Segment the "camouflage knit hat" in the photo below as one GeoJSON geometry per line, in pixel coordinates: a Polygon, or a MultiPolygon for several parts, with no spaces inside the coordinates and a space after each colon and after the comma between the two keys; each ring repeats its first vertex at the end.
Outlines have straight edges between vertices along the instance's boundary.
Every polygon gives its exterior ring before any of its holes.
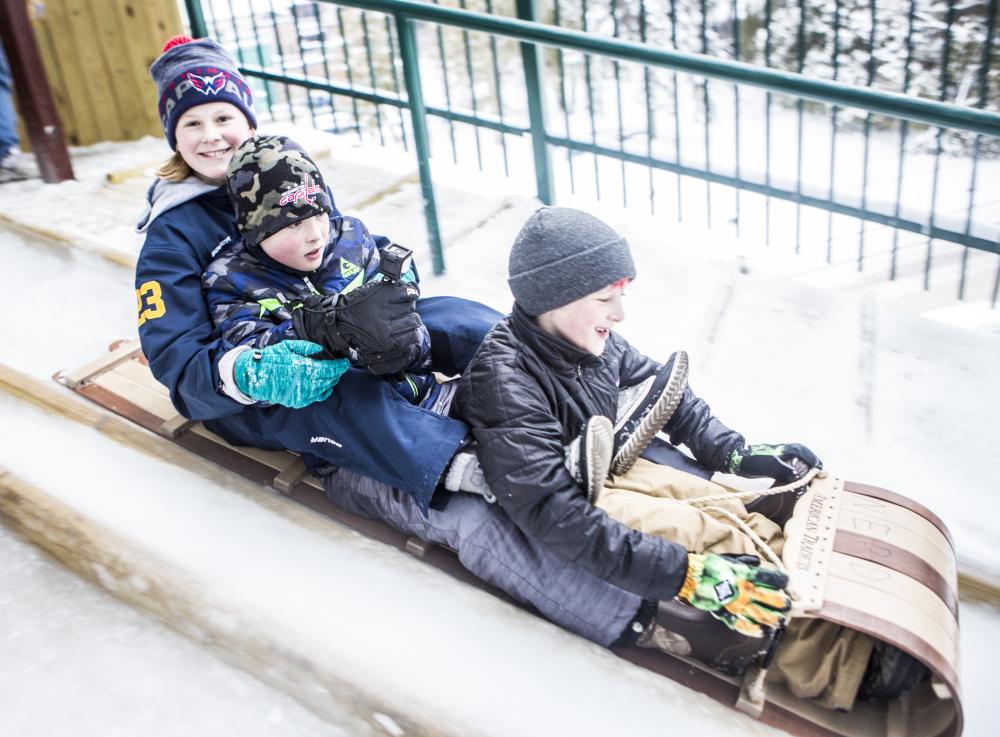
{"type": "Polygon", "coordinates": [[[226,187],[235,210],[238,229],[250,244],[257,245],[266,238],[296,222],[324,213],[332,213],[332,204],[319,169],[312,160],[298,144],[284,136],[258,136],[247,140],[235,152],[227,172],[226,187]]]}

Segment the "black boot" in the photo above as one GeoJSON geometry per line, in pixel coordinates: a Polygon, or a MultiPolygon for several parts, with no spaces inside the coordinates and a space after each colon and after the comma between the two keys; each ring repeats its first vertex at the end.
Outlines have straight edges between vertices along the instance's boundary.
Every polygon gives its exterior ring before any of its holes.
{"type": "Polygon", "coordinates": [[[805,492],[808,487],[804,486],[784,493],[762,496],[745,505],[748,513],[758,513],[774,522],[783,528],[792,515],[798,500],[805,492]]]}
{"type": "Polygon", "coordinates": [[[687,386],[688,358],[685,352],[679,351],[655,374],[636,386],[619,390],[617,417],[614,427],[616,452],[611,471],[613,475],[622,475],[628,471],[642,452],[671,417],[682,399],[687,386]]]}
{"type": "Polygon", "coordinates": [[[929,669],[915,658],[895,647],[877,640],[857,694],[858,700],[871,700],[876,699],[889,700],[906,693],[929,676],[929,669]]]}
{"type": "Polygon", "coordinates": [[[740,676],[750,667],[756,665],[766,665],[779,640],[779,631],[765,627],[765,636],[760,638],[748,637],[728,628],[707,612],[675,600],[660,602],[654,623],[637,644],[643,647],[655,647],[671,654],[694,658],[729,676],[740,676]]]}

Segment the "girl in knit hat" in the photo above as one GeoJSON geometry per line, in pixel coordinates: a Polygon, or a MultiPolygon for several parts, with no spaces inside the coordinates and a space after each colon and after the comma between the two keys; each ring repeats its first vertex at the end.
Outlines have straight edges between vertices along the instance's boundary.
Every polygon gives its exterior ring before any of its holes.
{"type": "MultiPolygon", "coordinates": [[[[231,56],[212,40],[173,39],[150,69],[159,90],[158,107],[172,158],[148,192],[148,208],[138,227],[146,236],[135,271],[139,337],[153,375],[168,388],[175,409],[234,444],[298,451],[308,458],[340,467],[323,481],[331,500],[353,513],[383,519],[409,534],[456,549],[463,564],[472,572],[570,630],[603,645],[632,643],[650,615],[640,598],[593,577],[532,543],[494,506],[471,494],[452,494],[442,509],[426,507],[457,449],[467,441],[468,425],[401,400],[391,384],[363,370],[351,369],[341,375],[342,365],[312,357],[312,348],[293,350],[289,341],[262,348],[251,393],[242,397],[226,393],[222,386],[233,379],[234,345],[213,332],[212,320],[201,290],[201,278],[209,262],[240,242],[242,233],[222,179],[237,147],[252,134],[256,124],[252,94],[231,56]]],[[[432,369],[450,375],[460,373],[500,314],[478,303],[449,296],[417,300],[416,308],[431,337],[432,369]]],[[[328,190],[330,215],[340,216],[328,190]]],[[[390,241],[374,237],[380,249],[390,241]]]]}
{"type": "MultiPolygon", "coordinates": [[[[707,403],[674,379],[687,357],[676,353],[664,366],[641,354],[614,331],[624,317],[624,288],[637,274],[626,240],[599,219],[579,210],[547,206],[534,213],[516,237],[509,259],[509,284],[515,300],[513,311],[490,332],[463,376],[455,400],[456,412],[472,426],[483,479],[509,516],[532,539],[604,579],[660,603],[657,620],[640,643],[694,656],[731,675],[762,662],[775,647],[777,656],[768,673],[800,697],[813,698],[828,708],[850,709],[858,692],[874,642],[869,636],[820,620],[793,620],[781,642],[777,640],[791,603],[785,591],[787,576],[758,563],[754,541],[722,515],[715,517],[678,500],[727,492],[707,479],[713,470],[794,483],[820,460],[801,444],[747,446],[743,437],[714,418],[707,403]],[[692,452],[697,465],[661,440],[648,460],[631,458],[631,469],[608,477],[613,455],[634,431],[648,434],[647,441],[661,429],[692,452]],[[660,423],[644,423],[672,401],[677,396],[674,412],[660,423]],[[566,469],[566,452],[580,460],[566,469]],[[700,621],[691,606],[706,614],[700,621]]],[[[771,547],[780,549],[784,537],[777,522],[733,499],[715,504],[740,519],[771,547]]],[[[782,522],[783,509],[762,510],[782,522]]]]}

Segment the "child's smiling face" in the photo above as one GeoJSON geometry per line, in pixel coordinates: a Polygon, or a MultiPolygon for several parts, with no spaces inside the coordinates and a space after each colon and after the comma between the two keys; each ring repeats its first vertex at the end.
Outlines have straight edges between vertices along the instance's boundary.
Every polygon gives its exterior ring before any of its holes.
{"type": "Polygon", "coordinates": [[[241,110],[234,105],[224,102],[215,102],[195,106],[183,113],[178,120],[175,128],[176,150],[195,173],[208,182],[220,184],[225,180],[227,168],[236,150],[252,133],[248,120],[241,110]]]}
{"type": "Polygon", "coordinates": [[[544,330],[559,337],[580,349],[597,356],[602,354],[611,331],[625,316],[623,304],[624,290],[629,280],[624,279],[561,307],[544,313],[538,317],[538,323],[544,330]]]}
{"type": "Polygon", "coordinates": [[[305,272],[313,271],[321,264],[330,233],[329,215],[321,213],[296,222],[265,238],[260,242],[260,246],[269,257],[290,268],[305,272]]]}

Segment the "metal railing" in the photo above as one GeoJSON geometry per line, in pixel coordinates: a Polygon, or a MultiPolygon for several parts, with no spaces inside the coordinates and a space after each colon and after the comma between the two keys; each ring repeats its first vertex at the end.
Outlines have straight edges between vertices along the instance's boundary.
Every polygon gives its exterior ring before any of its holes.
{"type": "MultiPolygon", "coordinates": [[[[670,1],[655,23],[643,0],[598,5],[581,0],[572,19],[558,0],[544,11],[551,24],[542,24],[535,0],[478,0],[483,12],[412,0],[266,0],[235,6],[233,0],[186,1],[193,31],[236,46],[244,73],[261,81],[260,103],[277,120],[307,116],[316,127],[392,137],[415,149],[436,273],[445,269],[429,164],[431,143],[447,145],[455,162],[474,149],[478,167],[499,150],[504,173],[516,177],[513,150],[526,141],[539,199],[550,204],[566,189],[608,199],[611,181],[624,206],[635,206],[634,189],[642,187],[652,213],[674,209],[678,219],[703,212],[708,223],[731,222],[738,232],[759,221],[768,243],[789,218],[771,210],[794,208],[794,251],[801,251],[803,227],[814,233],[817,214],[825,218],[825,260],[832,262],[846,258],[833,252],[848,221],[857,227],[857,270],[876,265],[894,279],[903,271],[900,255],[922,249],[923,287],[930,286],[933,261],[959,255],[958,295],[965,298],[971,253],[1000,254],[1000,216],[992,178],[1000,176],[1000,115],[986,105],[1000,98],[992,63],[997,0],[983,1],[978,47],[964,34],[963,55],[980,61],[963,66],[960,98],[974,100],[974,107],[944,102],[955,95],[954,1],[948,0],[937,101],[914,96],[914,26],[918,0],[899,0],[908,22],[900,92],[879,89],[879,10],[874,0],[851,4],[850,9],[867,8],[870,23],[863,43],[845,31],[847,0],[835,0],[828,79],[808,75],[819,57],[808,4],[764,0],[759,28],[748,34],[754,18],[730,0],[713,3],[712,9],[729,9],[728,18],[712,13],[708,3],[670,1]],[[678,30],[698,28],[697,50],[718,53],[729,44],[732,59],[678,50],[678,30]],[[841,83],[848,59],[865,58],[865,87],[841,83]],[[798,12],[794,43],[775,33],[776,15],[798,12]],[[684,195],[699,180],[706,191],[701,204],[684,195]],[[937,240],[963,246],[941,256],[933,250],[937,240]],[[793,61],[793,71],[771,67],[777,55],[793,61]],[[966,199],[958,206],[954,182],[961,174],[966,199]],[[731,192],[732,202],[719,207],[716,190],[731,192]],[[495,135],[496,147],[484,146],[481,134],[495,135]],[[350,109],[337,109],[337,99],[349,101],[350,109]],[[595,35],[590,23],[611,35],[595,35]],[[820,157],[818,141],[829,146],[820,157]],[[896,157],[885,166],[890,148],[896,157]]],[[[986,289],[994,306],[1000,289],[1000,265],[987,265],[993,275],[986,289]]]]}

